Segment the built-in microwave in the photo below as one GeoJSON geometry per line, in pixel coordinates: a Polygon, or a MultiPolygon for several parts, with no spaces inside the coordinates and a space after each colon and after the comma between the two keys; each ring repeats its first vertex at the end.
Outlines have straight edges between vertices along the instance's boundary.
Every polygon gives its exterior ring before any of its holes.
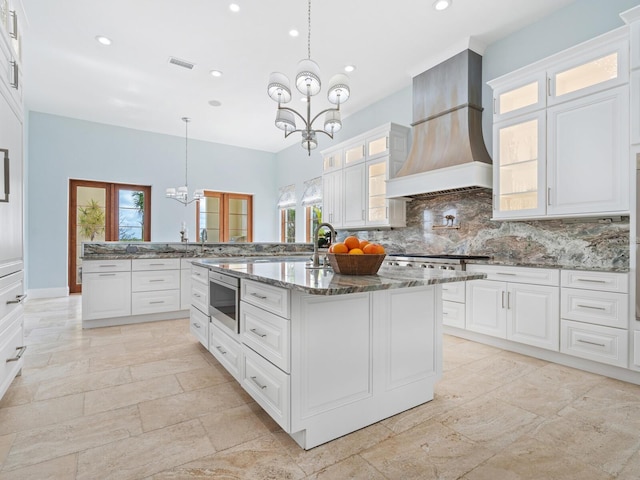
{"type": "Polygon", "coordinates": [[[239,335],[239,325],[240,279],[226,274],[210,271],[209,276],[209,313],[211,317],[211,322],[231,335],[239,335]]]}

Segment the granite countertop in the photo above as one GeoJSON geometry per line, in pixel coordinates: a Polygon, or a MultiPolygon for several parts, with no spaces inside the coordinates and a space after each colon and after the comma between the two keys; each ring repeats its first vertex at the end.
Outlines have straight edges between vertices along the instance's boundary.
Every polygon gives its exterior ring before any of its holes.
{"type": "Polygon", "coordinates": [[[314,295],[336,295],[379,290],[431,285],[486,278],[485,274],[477,272],[445,271],[430,271],[390,267],[382,267],[376,275],[346,275],[336,274],[330,269],[308,269],[305,259],[298,257],[286,257],[282,259],[273,258],[269,259],[244,258],[228,259],[195,259],[192,263],[209,269],[241,278],[249,279],[280,287],[291,289],[314,295]]]}
{"type": "Polygon", "coordinates": [[[629,273],[629,268],[621,266],[599,267],[579,265],[553,264],[544,264],[529,262],[491,259],[489,260],[467,260],[466,264],[505,266],[533,268],[543,268],[569,270],[594,271],[620,273],[629,273]]]}

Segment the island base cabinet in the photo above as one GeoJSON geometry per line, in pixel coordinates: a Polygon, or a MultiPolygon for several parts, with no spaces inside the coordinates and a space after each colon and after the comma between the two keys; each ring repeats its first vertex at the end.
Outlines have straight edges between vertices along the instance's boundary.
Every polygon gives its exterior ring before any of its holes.
{"type": "Polygon", "coordinates": [[[131,272],[123,272],[83,273],[82,316],[84,321],[98,319],[128,316],[132,314],[131,299],[131,272]]]}
{"type": "Polygon", "coordinates": [[[24,361],[23,354],[26,348],[24,344],[23,306],[19,306],[0,321],[0,399],[3,397],[15,377],[20,374],[24,361]]]}
{"type": "Polygon", "coordinates": [[[440,285],[322,297],[293,292],[291,336],[292,350],[291,377],[291,421],[289,433],[306,450],[433,399],[433,386],[440,377],[442,370],[441,321],[442,316],[440,285]]]}
{"type": "Polygon", "coordinates": [[[230,337],[214,324],[210,322],[209,327],[209,351],[238,382],[242,383],[243,375],[243,353],[241,344],[230,337]]]}

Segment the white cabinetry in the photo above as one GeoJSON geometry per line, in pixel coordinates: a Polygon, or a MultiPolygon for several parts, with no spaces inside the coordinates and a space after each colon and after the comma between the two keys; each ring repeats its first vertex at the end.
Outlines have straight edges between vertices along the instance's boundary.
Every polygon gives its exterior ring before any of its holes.
{"type": "Polygon", "coordinates": [[[494,92],[494,194],[493,217],[499,219],[561,218],[628,214],[630,204],[629,173],[629,100],[628,39],[625,29],[619,29],[490,82],[494,92]]]}
{"type": "Polygon", "coordinates": [[[208,314],[208,297],[209,293],[208,274],[208,269],[196,265],[192,265],[190,271],[191,277],[189,283],[190,287],[188,292],[190,301],[190,332],[207,348],[209,348],[209,341],[210,317],[208,314]]]}
{"type": "Polygon", "coordinates": [[[443,318],[442,316],[443,325],[461,328],[465,328],[465,302],[466,282],[456,282],[452,283],[446,283],[441,285],[443,304],[442,310],[443,318]]]}
{"type": "Polygon", "coordinates": [[[191,261],[194,259],[187,258],[183,258],[180,262],[181,275],[180,282],[180,290],[181,294],[180,299],[180,310],[187,310],[190,308],[191,292],[191,268],[192,266],[191,261]]]}
{"type": "Polygon", "coordinates": [[[628,302],[628,275],[620,273],[562,270],[561,283],[561,351],[570,355],[626,368],[628,364],[629,319],[628,302]]]}
{"type": "Polygon", "coordinates": [[[132,315],[148,314],[180,310],[180,259],[133,259],[132,264],[132,315]]]}
{"type": "Polygon", "coordinates": [[[559,351],[559,271],[554,269],[544,269],[483,265],[467,265],[467,270],[487,273],[487,280],[467,281],[466,326],[468,330],[510,340],[554,351],[559,351]]]}
{"type": "Polygon", "coordinates": [[[394,177],[406,158],[408,151],[409,128],[390,123],[335,146],[331,150],[323,151],[323,218],[337,228],[399,227],[406,225],[406,204],[404,199],[386,199],[386,181],[394,177]]]}
{"type": "Polygon", "coordinates": [[[83,290],[82,299],[82,314],[83,322],[92,320],[116,317],[122,317],[131,315],[131,260],[84,260],[82,275],[83,290]]]}

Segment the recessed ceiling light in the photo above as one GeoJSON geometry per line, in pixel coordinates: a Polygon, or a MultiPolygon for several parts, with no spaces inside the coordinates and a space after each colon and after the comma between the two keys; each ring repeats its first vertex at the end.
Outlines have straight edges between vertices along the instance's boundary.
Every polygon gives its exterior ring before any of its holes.
{"type": "Polygon", "coordinates": [[[289,32],[289,35],[292,37],[298,37],[299,35],[299,31],[295,29],[291,29],[289,32]]]}
{"type": "Polygon", "coordinates": [[[233,12],[239,12],[240,8],[240,6],[239,5],[235,3],[231,3],[229,6],[229,9],[233,12]]]}
{"type": "Polygon", "coordinates": [[[356,67],[353,65],[346,65],[344,68],[345,72],[352,72],[354,71],[356,67]]]}
{"type": "Polygon", "coordinates": [[[112,41],[108,37],[100,35],[99,35],[95,37],[95,38],[97,42],[103,45],[108,46],[112,44],[112,41]]]}
{"type": "Polygon", "coordinates": [[[438,11],[441,11],[446,9],[451,6],[452,2],[452,0],[436,0],[433,5],[433,8],[438,11]]]}
{"type": "Polygon", "coordinates": [[[218,70],[211,70],[210,73],[213,77],[220,77],[222,76],[222,72],[218,70]]]}
{"type": "Polygon", "coordinates": [[[216,100],[211,100],[207,103],[211,106],[214,107],[219,107],[223,104],[220,101],[216,100]]]}

